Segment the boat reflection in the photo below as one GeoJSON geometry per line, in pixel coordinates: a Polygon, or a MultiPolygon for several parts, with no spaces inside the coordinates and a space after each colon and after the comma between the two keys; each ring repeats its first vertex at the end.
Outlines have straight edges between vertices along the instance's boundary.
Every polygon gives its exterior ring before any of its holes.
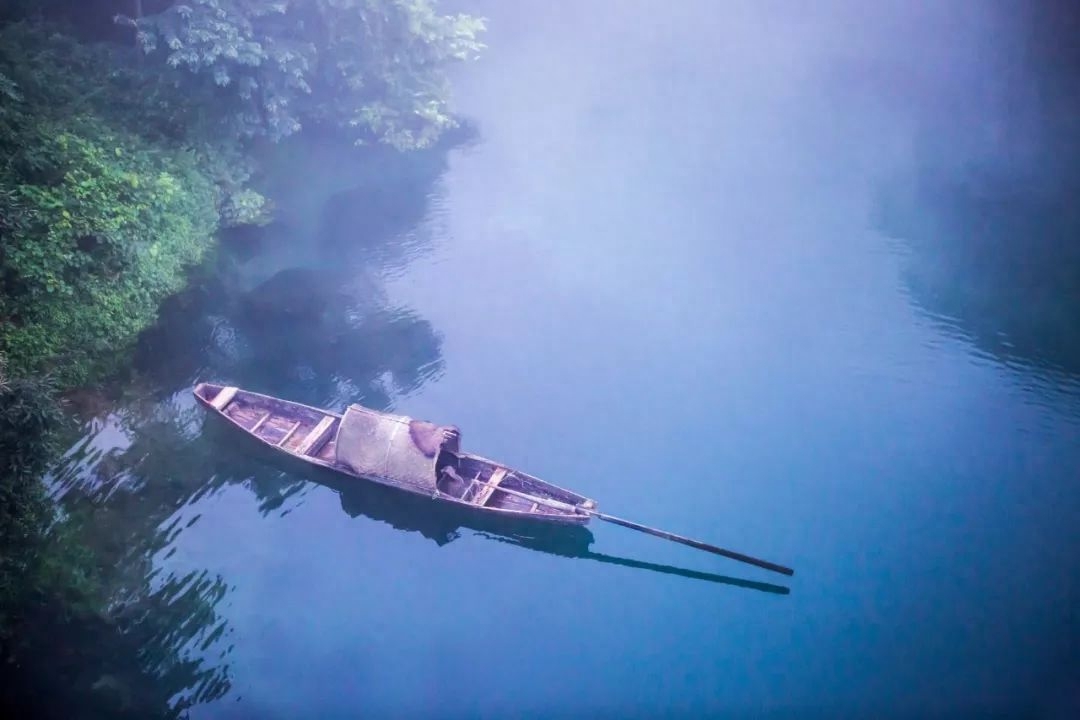
{"type": "Polygon", "coordinates": [[[587,527],[549,524],[482,515],[451,505],[432,502],[426,498],[409,494],[376,484],[351,481],[324,469],[305,466],[305,478],[336,491],[339,495],[342,509],[352,517],[364,517],[389,524],[400,530],[418,532],[441,546],[460,538],[465,531],[496,541],[567,558],[588,560],[779,595],[789,595],[790,589],[784,586],[593,552],[590,548],[595,539],[587,527]]]}

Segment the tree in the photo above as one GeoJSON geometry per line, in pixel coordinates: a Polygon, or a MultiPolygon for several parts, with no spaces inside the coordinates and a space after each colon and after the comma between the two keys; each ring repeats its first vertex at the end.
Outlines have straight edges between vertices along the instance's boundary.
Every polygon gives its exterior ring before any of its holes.
{"type": "Polygon", "coordinates": [[[200,93],[215,85],[224,116],[233,131],[244,137],[267,136],[276,140],[296,132],[306,125],[323,125],[348,131],[357,142],[380,141],[401,149],[427,147],[455,123],[447,109],[446,66],[474,58],[483,46],[476,37],[484,28],[484,20],[464,15],[438,15],[433,0],[185,0],[160,13],[126,20],[136,27],[138,42],[149,56],[185,73],[177,82],[197,85],[200,93]]]}

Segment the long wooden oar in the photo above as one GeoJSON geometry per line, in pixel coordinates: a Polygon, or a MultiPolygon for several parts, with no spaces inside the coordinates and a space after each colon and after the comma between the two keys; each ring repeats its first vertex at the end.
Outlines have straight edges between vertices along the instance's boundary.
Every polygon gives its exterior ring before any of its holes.
{"type": "MultiPolygon", "coordinates": [[[[496,492],[502,492],[529,500],[550,507],[574,513],[582,512],[608,522],[719,555],[768,570],[790,576],[795,572],[790,568],[722,548],[683,536],[647,526],[594,510],[548,498],[543,498],[516,491],[500,486],[494,486],[496,492]]],[[[478,483],[479,485],[490,486],[486,483],[478,483]]]]}
{"type": "Polygon", "coordinates": [[[793,569],[777,564],[679,535],[655,528],[650,527],[600,512],[583,508],[583,510],[602,520],[625,527],[706,551],[768,570],[790,576],[794,573],[793,569]]]}

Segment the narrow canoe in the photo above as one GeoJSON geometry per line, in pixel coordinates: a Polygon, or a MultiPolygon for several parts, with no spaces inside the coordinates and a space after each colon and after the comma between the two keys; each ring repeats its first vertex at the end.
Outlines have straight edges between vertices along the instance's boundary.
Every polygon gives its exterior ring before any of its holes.
{"type": "Polygon", "coordinates": [[[592,500],[491,460],[458,450],[457,430],[353,405],[341,414],[232,387],[199,382],[192,391],[201,404],[259,442],[281,453],[359,481],[370,481],[485,514],[561,524],[585,525],[598,505],[592,500]]]}

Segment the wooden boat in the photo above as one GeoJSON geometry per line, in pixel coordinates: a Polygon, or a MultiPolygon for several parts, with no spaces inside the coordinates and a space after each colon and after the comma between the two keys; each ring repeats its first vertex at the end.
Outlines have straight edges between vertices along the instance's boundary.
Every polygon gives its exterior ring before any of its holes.
{"type": "Polygon", "coordinates": [[[786,575],[793,575],[793,569],[598,511],[596,501],[491,460],[460,451],[457,427],[441,426],[350,404],[343,415],[229,386],[199,382],[193,391],[199,402],[264,445],[289,456],[352,479],[367,480],[492,517],[533,520],[564,525],[585,525],[592,517],[786,575]]]}
{"type": "Polygon", "coordinates": [[[457,430],[353,405],[340,414],[228,386],[199,382],[193,393],[200,403],[264,445],[298,459],[351,478],[375,482],[483,513],[562,524],[585,525],[597,504],[593,500],[491,460],[457,449],[457,430]]]}

